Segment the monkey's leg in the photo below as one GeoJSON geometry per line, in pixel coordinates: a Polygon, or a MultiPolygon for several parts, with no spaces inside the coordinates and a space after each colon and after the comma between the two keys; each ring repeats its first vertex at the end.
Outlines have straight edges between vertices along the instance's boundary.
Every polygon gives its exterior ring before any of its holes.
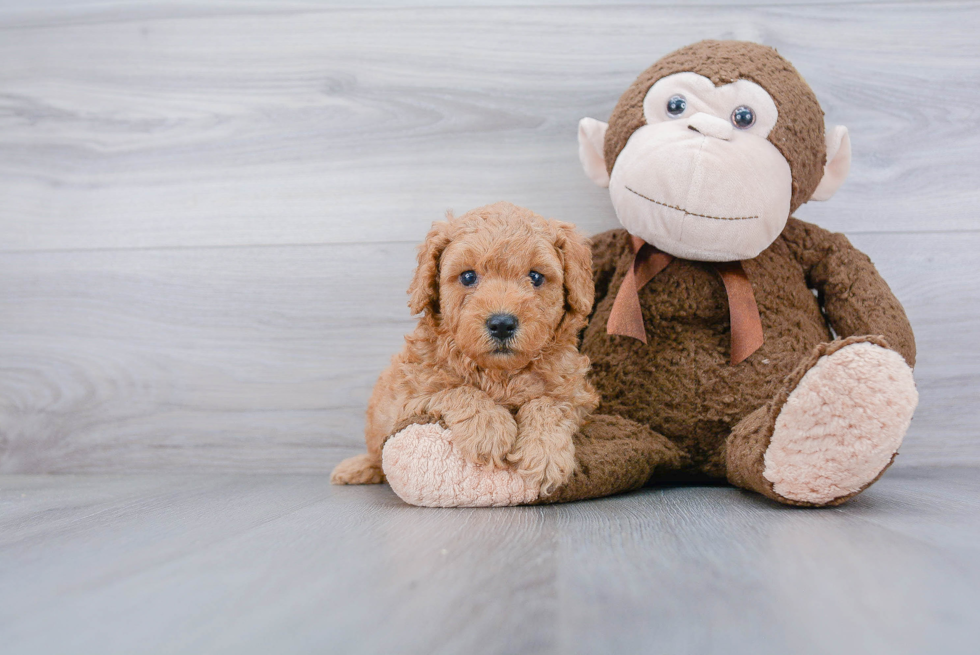
{"type": "Polygon", "coordinates": [[[785,381],[783,387],[770,402],[747,416],[735,426],[726,443],[726,463],[728,480],[734,485],[757,492],[782,503],[801,506],[837,505],[860,493],[880,477],[896,455],[917,403],[917,395],[911,370],[899,354],[892,350],[878,337],[852,337],[818,346],[785,381]]]}
{"type": "Polygon", "coordinates": [[[559,503],[607,496],[640,488],[654,477],[689,466],[689,458],[671,441],[645,426],[616,415],[595,415],[574,438],[576,467],[570,479],[552,494],[535,500],[535,504],[559,503]]]}
{"type": "Polygon", "coordinates": [[[383,451],[384,471],[391,488],[409,504],[439,507],[507,506],[535,503],[557,503],[605,496],[638,488],[659,472],[680,469],[688,460],[672,442],[645,427],[618,416],[597,415],[592,417],[579,433],[574,436],[576,469],[571,478],[554,493],[545,497],[539,497],[539,489],[511,468],[496,468],[475,465],[462,458],[452,447],[450,431],[435,423],[412,425],[390,438],[383,451]]]}
{"type": "Polygon", "coordinates": [[[383,471],[391,488],[404,501],[413,505],[431,507],[464,507],[509,506],[529,503],[538,497],[538,487],[516,473],[515,469],[476,464],[469,460],[452,444],[452,431],[440,423],[428,422],[410,425],[392,435],[385,443],[382,454],[383,471]]]}

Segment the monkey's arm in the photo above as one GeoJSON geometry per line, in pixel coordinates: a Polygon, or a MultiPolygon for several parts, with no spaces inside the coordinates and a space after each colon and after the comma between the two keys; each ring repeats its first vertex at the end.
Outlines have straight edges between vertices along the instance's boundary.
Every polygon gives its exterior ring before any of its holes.
{"type": "Polygon", "coordinates": [[[803,267],[809,287],[816,288],[822,309],[835,332],[842,338],[861,335],[876,335],[884,337],[893,350],[901,354],[910,366],[914,366],[916,354],[914,335],[903,307],[878,272],[868,256],[852,246],[846,237],[838,233],[832,233],[817,226],[790,217],[783,235],[803,267]]]}
{"type": "Polygon", "coordinates": [[[593,313],[595,308],[607,295],[611,282],[620,260],[629,249],[629,240],[628,233],[622,229],[614,229],[596,235],[591,238],[591,248],[593,268],[593,281],[595,289],[595,297],[593,305],[593,313]]]}

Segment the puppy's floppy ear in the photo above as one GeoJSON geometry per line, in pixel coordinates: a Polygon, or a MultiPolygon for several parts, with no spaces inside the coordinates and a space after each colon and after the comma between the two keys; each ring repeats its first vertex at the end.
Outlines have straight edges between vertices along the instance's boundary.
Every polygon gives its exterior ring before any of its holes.
{"type": "MultiPolygon", "coordinates": [[[[450,224],[446,222],[434,222],[425,240],[418,249],[418,265],[408,291],[410,296],[409,305],[412,314],[418,314],[424,312],[430,317],[439,314],[439,261],[444,250],[451,240],[450,233],[450,224]]],[[[450,221],[453,217],[451,212],[447,212],[447,217],[450,221]]]]}
{"type": "Polygon", "coordinates": [[[592,273],[592,262],[590,241],[571,224],[556,221],[557,234],[556,245],[563,261],[566,305],[566,314],[562,326],[577,330],[584,327],[591,312],[594,299],[594,289],[592,273]]]}

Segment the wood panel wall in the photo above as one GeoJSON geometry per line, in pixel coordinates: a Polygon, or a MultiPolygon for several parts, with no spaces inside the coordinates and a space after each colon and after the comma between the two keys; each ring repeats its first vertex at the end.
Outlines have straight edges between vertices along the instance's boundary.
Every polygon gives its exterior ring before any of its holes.
{"type": "Polygon", "coordinates": [[[405,304],[415,245],[448,207],[460,211],[503,198],[596,232],[617,224],[605,191],[591,185],[577,162],[576,125],[583,115],[606,119],[619,95],[639,71],[673,48],[704,38],[745,38],[774,46],[801,70],[821,100],[829,122],[848,125],[855,154],[850,180],[832,201],[803,206],[796,216],[845,233],[875,261],[907,309],[918,337],[920,406],[898,465],[979,463],[980,336],[980,6],[973,2],[816,4],[482,7],[400,8],[373,2],[356,9],[326,3],[92,3],[49,0],[38,4],[0,2],[0,472],[133,471],[175,469],[320,472],[360,446],[364,406],[375,378],[412,324],[405,304]]]}

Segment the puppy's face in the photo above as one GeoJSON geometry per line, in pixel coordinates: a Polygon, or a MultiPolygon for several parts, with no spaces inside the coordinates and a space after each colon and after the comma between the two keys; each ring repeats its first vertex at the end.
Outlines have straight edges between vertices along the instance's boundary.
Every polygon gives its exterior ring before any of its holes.
{"type": "Polygon", "coordinates": [[[594,296],[589,241],[570,224],[544,218],[524,208],[502,202],[472,210],[456,218],[450,213],[446,222],[435,222],[419,250],[418,266],[409,289],[409,306],[414,314],[423,314],[420,320],[452,338],[455,346],[479,366],[504,370],[523,368],[551,344],[572,348],[590,313],[594,296]]]}
{"type": "Polygon", "coordinates": [[[485,226],[481,229],[462,230],[443,250],[439,270],[439,301],[442,326],[451,333],[456,344],[481,367],[503,369],[522,368],[552,340],[565,312],[565,284],[563,263],[556,245],[546,232],[531,225],[515,226],[485,226]]]}

